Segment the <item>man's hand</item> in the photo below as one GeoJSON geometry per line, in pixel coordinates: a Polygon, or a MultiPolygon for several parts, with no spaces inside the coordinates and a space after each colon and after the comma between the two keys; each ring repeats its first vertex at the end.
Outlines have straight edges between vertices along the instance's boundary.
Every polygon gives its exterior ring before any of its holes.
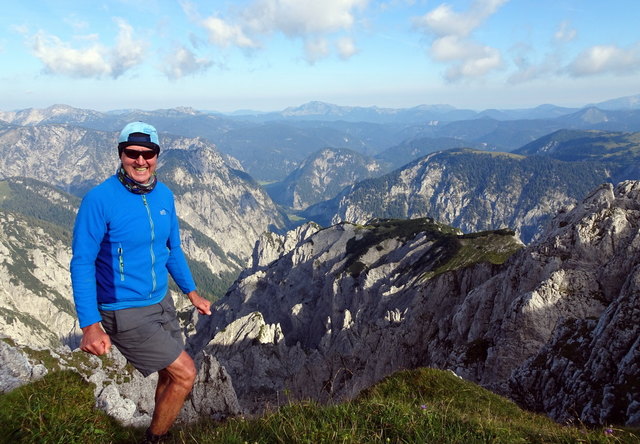
{"type": "Polygon", "coordinates": [[[202,297],[195,290],[188,293],[187,296],[191,302],[193,306],[197,309],[200,314],[211,315],[211,309],[210,311],[211,302],[206,299],[202,297]]]}
{"type": "Polygon", "coordinates": [[[109,337],[102,328],[100,323],[98,322],[82,328],[83,334],[80,346],[81,350],[94,355],[99,356],[109,352],[112,344],[109,337]]]}

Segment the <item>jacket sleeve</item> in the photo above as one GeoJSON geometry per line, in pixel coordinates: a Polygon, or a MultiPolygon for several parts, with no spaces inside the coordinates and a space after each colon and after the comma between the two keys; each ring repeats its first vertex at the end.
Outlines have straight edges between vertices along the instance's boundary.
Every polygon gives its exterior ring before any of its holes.
{"type": "Polygon", "coordinates": [[[75,221],[72,245],[72,256],[70,268],[74,301],[81,328],[102,321],[98,308],[96,278],[96,259],[99,252],[101,243],[107,230],[107,224],[103,208],[94,193],[89,192],[82,201],[75,221]]]}
{"type": "Polygon", "coordinates": [[[183,293],[187,294],[191,291],[196,290],[196,286],[191,273],[185,256],[182,250],[181,246],[179,226],[178,220],[174,205],[172,205],[171,224],[170,234],[166,244],[169,251],[169,258],[166,265],[169,272],[176,283],[183,293]]]}

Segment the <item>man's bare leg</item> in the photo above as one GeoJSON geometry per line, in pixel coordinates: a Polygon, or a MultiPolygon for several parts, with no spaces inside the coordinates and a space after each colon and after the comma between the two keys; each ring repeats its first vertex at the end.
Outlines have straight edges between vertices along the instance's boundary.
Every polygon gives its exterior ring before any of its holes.
{"type": "Polygon", "coordinates": [[[159,371],[159,377],[156,391],[154,412],[149,431],[155,435],[163,435],[167,433],[177,417],[182,407],[187,396],[190,392],[193,386],[196,376],[196,371],[194,363],[190,356],[184,350],[175,361],[166,368],[159,371]]]}

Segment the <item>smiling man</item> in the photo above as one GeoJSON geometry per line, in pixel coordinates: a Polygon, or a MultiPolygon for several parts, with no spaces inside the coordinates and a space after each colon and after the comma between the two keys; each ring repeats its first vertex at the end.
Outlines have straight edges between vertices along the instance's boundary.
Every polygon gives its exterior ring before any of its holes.
{"type": "Polygon", "coordinates": [[[196,371],[193,360],[185,351],[173,301],[167,291],[169,274],[201,314],[210,314],[210,302],[199,295],[180,245],[180,238],[173,194],[165,185],[157,181],[155,170],[160,149],[157,131],[153,126],[142,122],[134,122],[125,126],[119,137],[118,151],[121,163],[116,174],[88,192],[82,202],[75,222],[72,247],[71,274],[75,305],[83,335],[80,347],[83,351],[96,355],[106,354],[113,343],[134,367],[145,376],[158,372],[154,414],[143,442],[160,442],[175,420],[195,381],[196,371]]]}

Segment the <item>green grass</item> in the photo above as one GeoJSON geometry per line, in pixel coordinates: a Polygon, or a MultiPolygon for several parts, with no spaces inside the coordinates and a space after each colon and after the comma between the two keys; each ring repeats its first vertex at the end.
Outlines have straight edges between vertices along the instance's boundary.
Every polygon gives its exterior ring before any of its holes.
{"type": "Polygon", "coordinates": [[[440,261],[437,267],[423,274],[422,279],[430,279],[440,274],[453,270],[460,269],[482,262],[488,262],[494,264],[502,264],[512,255],[524,246],[514,238],[515,233],[509,230],[501,229],[502,230],[486,231],[456,236],[455,247],[450,248],[451,254],[444,260],[440,261]]]}
{"type": "Polygon", "coordinates": [[[78,444],[110,442],[117,443],[135,442],[136,431],[120,426],[103,412],[96,410],[92,387],[81,379],[78,374],[70,371],[60,371],[51,373],[41,380],[19,388],[7,394],[0,396],[0,443],[53,443],[78,444]]]}
{"type": "MultiPolygon", "coordinates": [[[[472,383],[464,381],[447,371],[423,368],[416,370],[398,372],[364,392],[355,400],[331,406],[322,406],[312,402],[292,404],[254,419],[235,418],[219,423],[203,419],[195,424],[173,427],[171,443],[351,443],[637,443],[640,439],[640,432],[613,427],[590,428],[558,425],[544,416],[523,411],[513,403],[472,383]]],[[[134,443],[141,439],[144,430],[123,427],[95,408],[91,387],[72,371],[53,372],[41,380],[0,396],[0,443],[134,443]]]]}

